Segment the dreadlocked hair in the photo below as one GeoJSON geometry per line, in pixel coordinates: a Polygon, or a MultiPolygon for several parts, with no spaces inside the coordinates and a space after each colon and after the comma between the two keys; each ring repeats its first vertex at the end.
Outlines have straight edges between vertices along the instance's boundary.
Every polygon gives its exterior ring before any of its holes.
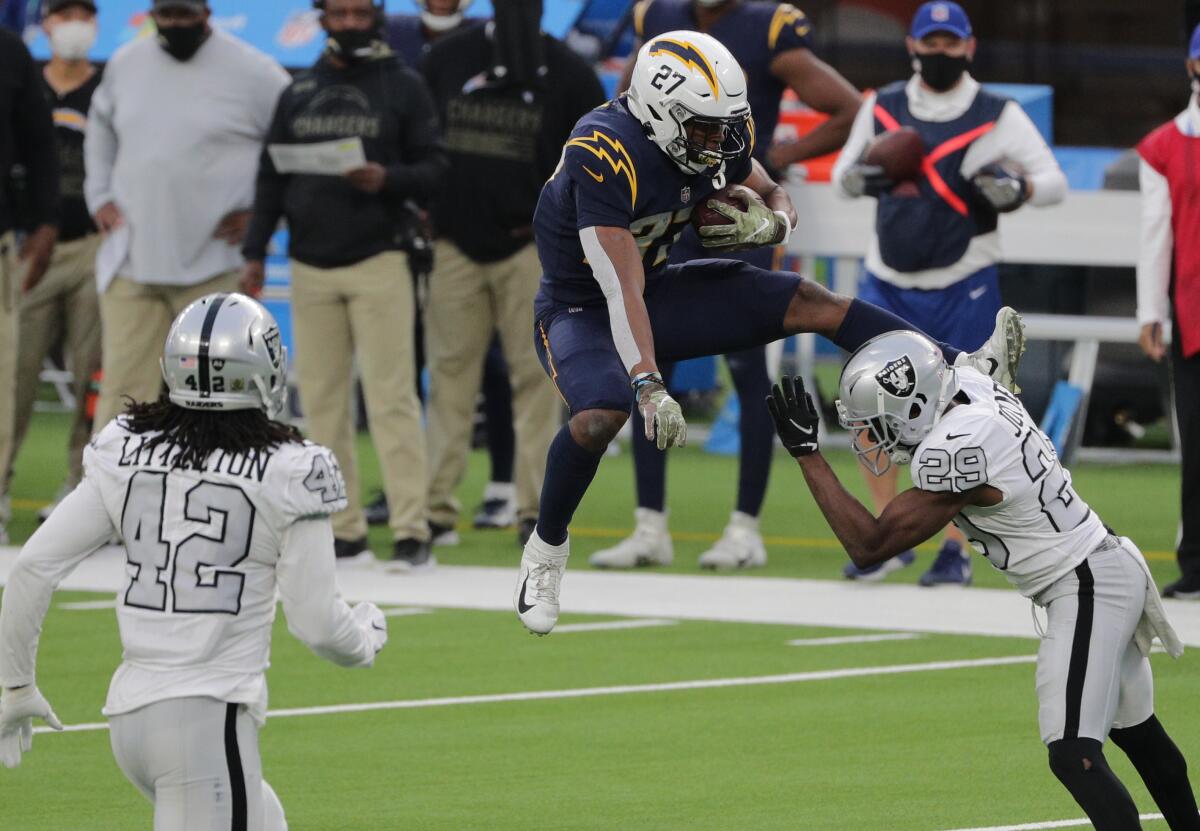
{"type": "Polygon", "coordinates": [[[137,402],[127,398],[125,427],[133,433],[159,432],[146,445],[147,450],[164,444],[171,445],[174,451],[170,465],[174,468],[203,469],[204,463],[215,450],[229,454],[248,454],[255,451],[270,450],[283,444],[304,442],[301,433],[293,426],[272,420],[260,409],[248,409],[225,411],[195,410],[176,405],[164,394],[155,402],[137,402]]]}

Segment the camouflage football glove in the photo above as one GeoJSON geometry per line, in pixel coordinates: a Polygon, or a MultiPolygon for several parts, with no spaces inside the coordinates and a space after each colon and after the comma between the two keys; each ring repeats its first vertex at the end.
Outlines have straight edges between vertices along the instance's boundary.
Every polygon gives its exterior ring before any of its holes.
{"type": "Polygon", "coordinates": [[[656,373],[648,373],[639,377],[633,382],[638,408],[644,420],[645,428],[645,438],[649,441],[655,441],[658,450],[664,450],[672,446],[682,446],[686,443],[687,427],[679,403],[670,396],[663,383],[661,376],[656,373]]]}
{"type": "Polygon", "coordinates": [[[9,768],[16,768],[21,762],[22,754],[31,750],[33,733],[33,718],[44,720],[53,729],[61,731],[64,727],[45,698],[33,684],[16,689],[5,689],[0,697],[0,763],[9,768]]]}
{"type": "Polygon", "coordinates": [[[785,243],[790,232],[790,224],[783,212],[776,212],[758,202],[750,201],[746,210],[742,211],[731,205],[710,199],[706,206],[731,220],[731,224],[704,226],[698,230],[703,247],[730,251],[736,251],[785,243]]]}

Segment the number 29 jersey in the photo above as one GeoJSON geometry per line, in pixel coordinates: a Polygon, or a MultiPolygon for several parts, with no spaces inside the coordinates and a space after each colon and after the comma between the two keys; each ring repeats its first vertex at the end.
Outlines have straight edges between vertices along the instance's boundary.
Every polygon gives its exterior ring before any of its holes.
{"type": "Polygon", "coordinates": [[[973,545],[1025,596],[1032,597],[1075,568],[1108,534],[1105,525],[1073,489],[1070,473],[1060,462],[1052,444],[1015,396],[973,368],[958,368],[961,390],[971,401],[952,408],[917,447],[911,468],[914,486],[922,490],[962,492],[986,483],[1002,492],[1002,501],[991,507],[967,506],[953,521],[973,545]]]}
{"type": "MultiPolygon", "coordinates": [[[[127,554],[125,586],[117,594],[117,614],[124,658],[112,681],[104,712],[111,717],[168,698],[203,696],[250,705],[252,715],[261,721],[265,714],[271,631],[276,611],[276,577],[285,538],[295,521],[326,516],[347,506],[341,473],[331,452],[310,442],[285,444],[246,456],[216,452],[206,460],[203,470],[174,468],[169,464],[176,450],[169,442],[150,448],[156,433],[130,433],[118,417],[97,435],[84,454],[85,475],[99,485],[107,514],[121,534],[127,554]]],[[[293,581],[304,571],[302,563],[291,576],[293,581]]]]}

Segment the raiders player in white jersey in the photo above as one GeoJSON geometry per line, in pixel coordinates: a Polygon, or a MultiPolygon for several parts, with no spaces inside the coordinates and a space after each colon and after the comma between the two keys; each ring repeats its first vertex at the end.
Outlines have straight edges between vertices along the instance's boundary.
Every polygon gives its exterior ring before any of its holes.
{"type": "Polygon", "coordinates": [[[344,483],[333,455],[272,418],[284,410],[287,360],[274,318],[255,300],[239,294],[212,294],[188,306],[171,326],[161,363],[169,395],[156,402],[131,404],[127,411],[102,429],[85,452],[85,478],[26,544],[14,566],[0,610],[0,763],[13,768],[31,747],[33,718],[62,727],[35,683],[35,659],[40,629],[56,585],[115,532],[125,541],[127,582],[116,597],[124,659],[113,677],[103,712],[110,720],[112,749],[122,771],[154,805],[155,830],[286,829],[282,807],[262,775],[257,739],[268,707],[265,677],[278,592],[291,632],[320,656],[345,667],[370,667],[387,638],[385,616],[370,602],[350,607],[337,596],[330,515],[346,506],[344,483]]]}
{"type": "Polygon", "coordinates": [[[876,475],[892,464],[912,464],[913,488],[901,494],[876,518],[844,488],[817,449],[817,412],[800,378],[784,380],[767,400],[783,444],[797,460],[817,504],[857,567],[867,568],[931,538],[952,519],[977,549],[1023,593],[1045,609],[1048,623],[1038,654],[1039,725],[1051,768],[1100,831],[1140,829],[1137,807],[1106,761],[1101,746],[1109,735],[1130,758],[1172,829],[1200,829],[1200,819],[1182,755],[1154,715],[1152,674],[1147,656],[1154,636],[1177,658],[1183,649],[1166,619],[1144,558],[1131,541],[1114,535],[1071,487],[1071,477],[1027,411],[1010,392],[974,369],[948,366],[936,345],[916,332],[891,332],[865,343],[847,362],[839,381],[838,419],[853,435],[855,452],[876,475]]]}

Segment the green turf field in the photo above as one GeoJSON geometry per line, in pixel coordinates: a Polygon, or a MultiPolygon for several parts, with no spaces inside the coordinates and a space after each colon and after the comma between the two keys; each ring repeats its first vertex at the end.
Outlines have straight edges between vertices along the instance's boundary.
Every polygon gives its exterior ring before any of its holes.
{"type": "MultiPolygon", "coordinates": [[[[1032,656],[1035,640],[936,634],[902,641],[797,647],[787,641],[851,633],[844,630],[690,621],[653,628],[527,636],[510,613],[440,610],[389,618],[391,639],[374,670],[345,671],[319,661],[277,625],[270,683],[272,709],[408,701],[394,709],[272,718],[262,735],[265,774],[283,800],[292,829],[773,829],[935,831],[1070,819],[1082,814],[1049,772],[1037,733],[1032,663],[935,670],[922,664],[1032,656]],[[527,692],[580,690],[591,694],[525,700],[527,692]],[[736,678],[733,687],[686,683],[736,678]],[[679,688],[646,691],[639,686],[672,683],[679,688]]],[[[37,736],[33,752],[18,771],[0,770],[0,829],[129,829],[150,827],[150,808],[116,769],[104,730],[37,736]]],[[[106,599],[101,594],[65,593],[57,597],[43,635],[38,681],[66,723],[101,722],[99,707],[121,653],[112,609],[70,610],[56,604],[106,599]]],[[[1160,582],[1173,572],[1168,555],[1177,522],[1177,469],[1081,466],[1075,472],[1076,488],[1108,522],[1147,549],[1160,582]]],[[[836,578],[843,560],[790,461],[779,457],[764,519],[771,559],[768,575],[836,578]]],[[[725,523],[734,492],[735,461],[690,450],[673,455],[670,485],[677,572],[695,571],[695,557],[725,523]]],[[[631,472],[628,453],[606,461],[577,518],[573,565],[585,568],[586,553],[619,536],[631,523],[631,472]]],[[[31,532],[35,506],[54,496],[62,466],[63,418],[37,417],[14,480],[14,539],[31,532]]],[[[1200,718],[1192,705],[1200,674],[1190,653],[1178,662],[1154,655],[1159,715],[1195,766],[1200,754],[1200,718]]],[[[438,554],[441,562],[515,566],[520,553],[510,532],[465,532],[462,547],[438,554]]],[[[1124,757],[1114,749],[1109,756],[1144,812],[1155,809],[1124,757]]],[[[485,458],[475,453],[461,497],[472,509],[486,475],[485,458]]],[[[834,463],[860,493],[864,490],[848,454],[834,453],[834,463]]],[[[1004,583],[977,559],[978,584],[1004,583]]],[[[363,454],[368,489],[378,480],[373,455],[363,454]]],[[[914,581],[927,556],[892,579],[914,581]]],[[[378,554],[386,552],[385,534],[372,536],[378,554]]],[[[562,624],[597,620],[564,613],[562,624]]]]}

